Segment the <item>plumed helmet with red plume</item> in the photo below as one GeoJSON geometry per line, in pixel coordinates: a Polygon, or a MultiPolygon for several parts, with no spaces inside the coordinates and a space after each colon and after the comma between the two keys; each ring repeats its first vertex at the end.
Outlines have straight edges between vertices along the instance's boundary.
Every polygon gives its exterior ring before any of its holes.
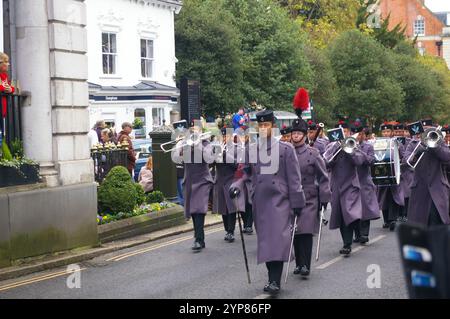
{"type": "Polygon", "coordinates": [[[303,88],[299,88],[294,98],[293,105],[295,112],[299,118],[301,118],[302,112],[307,110],[309,107],[310,98],[309,100],[309,94],[307,90],[303,88]]]}

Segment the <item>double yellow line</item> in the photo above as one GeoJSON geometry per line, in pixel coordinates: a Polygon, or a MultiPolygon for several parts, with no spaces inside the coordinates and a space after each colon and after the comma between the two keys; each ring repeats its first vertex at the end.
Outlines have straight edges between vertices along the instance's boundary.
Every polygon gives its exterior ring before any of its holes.
{"type": "Polygon", "coordinates": [[[80,268],[82,269],[71,271],[61,271],[45,275],[34,277],[33,278],[17,282],[2,286],[0,286],[0,291],[3,291],[8,290],[26,285],[43,281],[72,274],[78,272],[80,272],[87,269],[88,268],[80,268]]]}
{"type": "MultiPolygon", "coordinates": [[[[127,253],[115,256],[106,260],[107,262],[112,261],[117,262],[130,257],[145,253],[159,249],[168,246],[186,241],[192,239],[192,236],[187,236],[176,239],[149,247],[137,250],[127,253]]],[[[205,232],[205,235],[215,233],[222,230],[222,227],[218,227],[213,229],[212,229],[205,232]]]]}
{"type": "MultiPolygon", "coordinates": [[[[85,270],[88,268],[83,268],[73,271],[61,271],[35,277],[25,280],[17,282],[2,286],[0,286],[0,292],[39,282],[72,274],[76,272],[80,272],[85,270]]],[[[117,262],[130,257],[148,252],[162,248],[168,246],[186,241],[192,239],[192,236],[187,236],[172,240],[146,248],[140,249],[123,254],[115,256],[106,260],[107,261],[113,261],[117,262]]],[[[222,230],[222,227],[217,227],[210,230],[205,231],[205,236],[222,230]]]]}

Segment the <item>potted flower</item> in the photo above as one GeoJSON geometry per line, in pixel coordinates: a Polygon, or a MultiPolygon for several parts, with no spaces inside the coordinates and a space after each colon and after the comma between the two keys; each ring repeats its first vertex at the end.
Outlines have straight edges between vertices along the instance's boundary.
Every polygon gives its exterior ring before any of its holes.
{"type": "Polygon", "coordinates": [[[0,187],[4,187],[37,183],[40,181],[39,172],[39,165],[35,162],[23,156],[23,143],[18,140],[11,142],[11,151],[4,140],[2,144],[2,154],[0,157],[0,187]]]}

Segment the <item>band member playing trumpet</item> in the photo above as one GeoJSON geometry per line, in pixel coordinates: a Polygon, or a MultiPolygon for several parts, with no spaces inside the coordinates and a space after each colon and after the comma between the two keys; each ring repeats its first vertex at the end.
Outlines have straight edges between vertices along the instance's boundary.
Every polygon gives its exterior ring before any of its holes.
{"type": "MultiPolygon", "coordinates": [[[[235,173],[238,165],[235,162],[232,151],[228,152],[224,149],[215,164],[216,170],[215,180],[213,192],[213,211],[222,215],[223,222],[226,233],[224,240],[228,242],[234,242],[235,238],[234,236],[236,221],[236,215],[237,209],[229,195],[229,188],[233,182],[235,173]]],[[[233,147],[232,139],[233,137],[233,129],[222,128],[221,132],[223,137],[222,145],[227,145],[233,147]]]]}
{"type": "Polygon", "coordinates": [[[293,213],[299,216],[305,204],[305,197],[302,189],[300,168],[294,148],[291,144],[280,141],[273,136],[272,130],[274,126],[274,115],[272,111],[266,110],[256,114],[258,125],[259,135],[257,146],[258,155],[255,161],[245,164],[242,177],[235,182],[230,189],[230,196],[235,197],[243,194],[245,180],[252,180],[253,189],[252,199],[257,239],[257,263],[266,263],[269,279],[263,290],[273,295],[279,294],[283,267],[283,263],[291,259],[290,255],[291,235],[293,220],[293,213]]]}
{"type": "Polygon", "coordinates": [[[213,162],[215,158],[214,152],[208,140],[204,139],[198,138],[192,143],[186,143],[186,139],[197,136],[201,137],[202,125],[200,120],[193,120],[190,124],[190,129],[191,135],[185,139],[178,142],[172,152],[172,158],[175,163],[184,163],[185,170],[184,171],[183,189],[185,204],[184,209],[186,218],[192,218],[194,226],[194,233],[195,240],[191,250],[195,251],[199,251],[205,248],[205,239],[204,228],[205,216],[208,210],[209,195],[214,183],[209,168],[209,164],[213,162]]]}
{"type": "MultiPolygon", "coordinates": [[[[389,186],[378,187],[377,192],[378,199],[379,205],[382,211],[384,221],[383,228],[388,228],[392,231],[395,231],[396,223],[403,210],[404,204],[404,195],[403,188],[399,185],[393,185],[389,186]]],[[[380,126],[382,137],[387,138],[393,138],[393,125],[386,123],[380,126]]],[[[400,158],[402,158],[404,153],[404,149],[403,145],[399,142],[399,150],[400,158]]]]}
{"type": "Polygon", "coordinates": [[[354,242],[358,242],[365,245],[369,240],[370,220],[380,219],[380,211],[376,194],[376,187],[372,180],[371,167],[376,162],[374,148],[372,144],[365,141],[366,134],[364,130],[364,127],[360,121],[355,121],[351,128],[352,133],[357,133],[357,140],[359,144],[358,147],[364,157],[363,164],[357,167],[358,176],[361,188],[362,217],[359,226],[355,230],[355,238],[354,242]]]}
{"type": "Polygon", "coordinates": [[[308,126],[306,122],[300,118],[294,121],[292,128],[292,140],[298,159],[301,172],[303,189],[306,200],[306,205],[302,210],[297,222],[297,231],[294,240],[294,246],[296,266],[293,274],[300,274],[303,276],[309,276],[311,268],[311,261],[313,241],[313,234],[318,234],[320,220],[318,212],[322,207],[326,207],[331,198],[331,194],[328,175],[325,163],[318,150],[305,144],[308,126]]]}
{"type": "Polygon", "coordinates": [[[450,185],[444,173],[443,165],[450,165],[450,149],[445,143],[442,134],[440,130],[432,127],[432,120],[424,120],[422,124],[425,130],[421,137],[416,136],[408,146],[403,159],[406,163],[416,160],[413,179],[411,186],[411,194],[409,202],[408,215],[408,222],[431,226],[435,225],[450,224],[449,211],[449,195],[450,185]]]}
{"type": "MultiPolygon", "coordinates": [[[[364,163],[364,155],[356,147],[351,154],[340,150],[343,146],[338,142],[332,142],[327,146],[324,154],[324,158],[327,165],[331,170],[331,177],[330,175],[332,197],[331,202],[332,211],[330,221],[330,229],[340,229],[343,242],[343,247],[339,252],[344,255],[348,256],[351,252],[354,231],[358,226],[362,217],[361,188],[356,168],[364,163]],[[331,156],[327,154],[335,154],[339,152],[336,156],[331,156]]],[[[349,125],[341,120],[337,126],[343,128],[345,137],[350,137],[349,125]]]]}

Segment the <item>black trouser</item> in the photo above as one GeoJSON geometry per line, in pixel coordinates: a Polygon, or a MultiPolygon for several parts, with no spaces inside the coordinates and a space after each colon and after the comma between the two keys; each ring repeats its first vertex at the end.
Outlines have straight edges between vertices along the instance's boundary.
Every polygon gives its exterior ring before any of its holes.
{"type": "Polygon", "coordinates": [[[205,214],[192,214],[192,218],[194,226],[194,236],[196,241],[200,243],[204,243],[205,236],[204,231],[205,214]]]}
{"type": "Polygon", "coordinates": [[[242,214],[244,224],[244,228],[251,228],[253,225],[252,205],[251,205],[248,203],[246,203],[246,210],[244,214],[242,214]]]}
{"type": "Polygon", "coordinates": [[[409,202],[409,198],[405,198],[405,205],[402,210],[401,216],[403,217],[407,217],[408,209],[409,202]]]}
{"type": "Polygon", "coordinates": [[[352,244],[353,240],[353,235],[354,231],[358,226],[361,220],[357,220],[347,226],[343,220],[340,229],[341,234],[343,241],[344,247],[346,248],[350,248],[352,244]]]}
{"type": "Polygon", "coordinates": [[[237,217],[236,213],[229,213],[231,214],[222,215],[223,222],[224,228],[227,233],[231,233],[234,234],[236,222],[236,217],[237,217]]]}
{"type": "Polygon", "coordinates": [[[435,226],[442,225],[444,224],[436,207],[434,203],[432,201],[432,207],[431,205],[430,213],[428,221],[428,226],[435,226]]]}
{"type": "Polygon", "coordinates": [[[362,236],[368,237],[369,236],[370,226],[370,220],[363,221],[361,220],[359,224],[356,225],[354,230],[355,234],[355,237],[358,238],[362,236]]]}
{"type": "Polygon", "coordinates": [[[296,234],[294,237],[294,249],[296,262],[296,266],[301,266],[299,267],[305,266],[310,269],[312,253],[313,239],[313,234],[296,234]]]}
{"type": "Polygon", "coordinates": [[[274,281],[279,285],[277,286],[281,287],[281,280],[283,268],[283,261],[273,261],[269,262],[266,262],[266,266],[268,270],[269,283],[270,282],[274,282],[274,281]]]}
{"type": "Polygon", "coordinates": [[[388,209],[383,210],[383,215],[384,223],[388,223],[397,221],[398,218],[401,214],[403,210],[403,206],[398,205],[395,201],[392,194],[391,190],[388,190],[386,196],[386,200],[388,203],[388,209]]]}

